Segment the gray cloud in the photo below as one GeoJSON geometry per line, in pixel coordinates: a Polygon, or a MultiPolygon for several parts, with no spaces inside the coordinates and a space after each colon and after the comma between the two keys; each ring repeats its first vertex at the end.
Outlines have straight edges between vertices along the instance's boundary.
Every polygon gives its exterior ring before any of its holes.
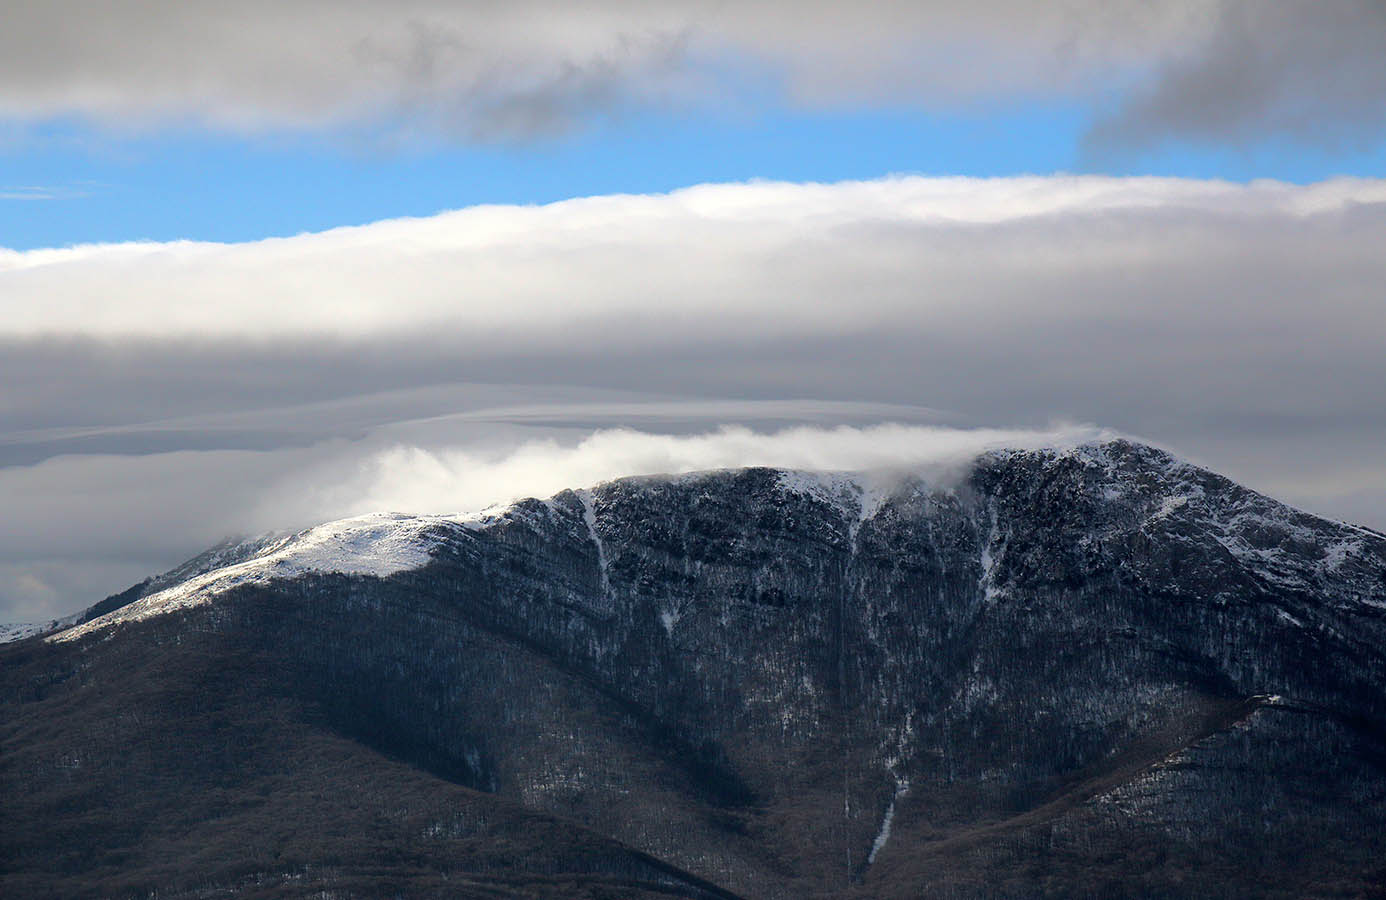
{"type": "Polygon", "coordinates": [[[767,84],[789,102],[821,109],[870,102],[942,108],[1019,99],[1060,99],[1109,109],[1093,133],[1093,148],[1125,148],[1169,138],[1228,143],[1276,135],[1315,144],[1380,140],[1382,132],[1381,56],[1386,24],[1376,0],[1264,3],[1257,0],[1069,0],[1065,2],[906,0],[853,5],[817,0],[728,4],[711,0],[647,3],[610,0],[582,5],[526,0],[504,3],[389,0],[218,3],[211,0],[69,0],[63,3],[10,3],[0,35],[0,117],[30,121],[76,114],[122,129],[191,123],[244,132],[312,129],[386,131],[398,138],[441,136],[483,141],[543,139],[649,107],[699,109],[747,106],[767,84]]]}
{"type": "Polygon", "coordinates": [[[239,132],[357,127],[385,123],[397,132],[442,133],[480,140],[542,137],[563,132],[626,107],[662,102],[679,94],[688,77],[678,62],[689,11],[617,3],[581,8],[543,3],[439,2],[435,0],[250,2],[230,4],[201,0],[76,0],[59,4],[9,4],[0,36],[0,115],[24,119],[80,115],[122,130],[193,122],[239,132]]]}
{"type": "MultiPolygon", "coordinates": [[[[1058,177],[1011,179],[892,179],[835,185],[708,185],[666,195],[602,197],[538,207],[489,207],[249,244],[138,244],[0,253],[0,620],[68,612],[193,554],[230,531],[301,525],[369,503],[448,494],[438,486],[480,460],[492,464],[527,446],[562,457],[598,429],[628,428],[689,438],[733,422],[766,433],[794,427],[890,423],[1048,430],[1055,422],[1093,422],[1157,442],[1310,510],[1386,528],[1386,304],[1386,181],[1343,179],[1313,185],[1058,177]],[[393,492],[390,473],[423,488],[393,492]]],[[[589,452],[587,475],[633,457],[589,452]]]]}
{"type": "Polygon", "coordinates": [[[1185,138],[1209,144],[1240,144],[1266,135],[1333,147],[1373,145],[1386,129],[1386,6],[1375,0],[1335,0],[1331,2],[1290,1],[1268,4],[1228,4],[1221,7],[1218,23],[1196,46],[1162,64],[1157,77],[1134,91],[1117,110],[1099,121],[1088,138],[1091,147],[1098,151],[1138,148],[1166,138],[1185,138]]]}

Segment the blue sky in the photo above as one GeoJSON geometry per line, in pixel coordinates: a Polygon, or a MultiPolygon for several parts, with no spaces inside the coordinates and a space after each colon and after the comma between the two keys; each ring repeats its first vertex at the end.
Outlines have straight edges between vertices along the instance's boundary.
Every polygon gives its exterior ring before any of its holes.
{"type": "Polygon", "coordinates": [[[1053,103],[944,114],[910,108],[833,111],[774,109],[734,116],[648,114],[632,120],[599,124],[584,133],[537,142],[473,145],[431,142],[432,146],[384,149],[341,135],[247,136],[165,129],[138,137],[83,123],[37,123],[0,155],[0,194],[0,246],[22,249],[92,242],[188,239],[235,242],[436,212],[484,203],[542,203],[598,194],[662,192],[693,184],[758,179],[831,182],[901,173],[984,176],[1077,172],[1166,175],[1246,181],[1265,177],[1304,184],[1341,174],[1386,175],[1386,145],[1332,149],[1268,139],[1249,146],[1209,147],[1178,141],[1093,159],[1080,148],[1089,114],[1079,106],[1053,103]]]}
{"type": "Polygon", "coordinates": [[[311,0],[247,7],[201,0],[67,0],[63,3],[10,5],[0,37],[0,246],[19,249],[97,241],[194,239],[240,241],[487,203],[532,203],[608,193],[665,191],[697,183],[763,179],[829,182],[902,173],[985,176],[1069,172],[1311,182],[1334,175],[1386,175],[1385,10],[1374,0],[1256,2],[1252,0],[1086,0],[1055,5],[986,0],[965,4],[884,0],[860,5],[682,0],[652,5],[605,0],[579,6],[531,0],[502,4],[408,0],[340,5],[311,0]]]}

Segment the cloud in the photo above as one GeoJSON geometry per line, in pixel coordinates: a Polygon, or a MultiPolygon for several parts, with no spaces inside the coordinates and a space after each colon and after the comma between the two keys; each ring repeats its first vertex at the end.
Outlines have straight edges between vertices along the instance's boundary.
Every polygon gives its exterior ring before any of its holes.
{"type": "Polygon", "coordinates": [[[79,114],[125,130],[190,122],[238,132],[340,128],[371,122],[474,139],[528,138],[564,132],[591,117],[607,116],[627,105],[644,105],[679,92],[681,32],[688,13],[612,4],[580,8],[540,3],[455,3],[426,0],[374,0],[347,4],[318,0],[285,3],[257,0],[231,5],[203,0],[79,0],[62,5],[24,4],[6,11],[6,29],[0,35],[0,114],[28,120],[79,114]]]}
{"type": "Polygon", "coordinates": [[[701,186],[665,195],[596,197],[537,207],[494,206],[247,244],[128,244],[0,253],[0,436],[0,455],[45,444],[54,452],[113,450],[122,429],[138,447],[234,448],[357,436],[386,422],[507,406],[639,400],[848,401],[932,407],[970,416],[953,424],[1043,424],[1055,416],[1097,422],[1179,443],[1219,429],[1282,435],[1297,429],[1355,435],[1385,419],[1377,387],[1386,381],[1386,320],[1378,286],[1386,281],[1386,181],[1341,179],[1310,186],[1056,176],[990,180],[902,178],[832,185],[762,183],[701,186]],[[348,405],[392,392],[417,392],[362,412],[348,405]]]}
{"type": "Polygon", "coordinates": [[[570,487],[582,487],[626,475],[659,474],[759,465],[828,470],[904,470],[942,474],[989,447],[1073,444],[1102,435],[1096,428],[1072,427],[1054,430],[955,429],[888,424],[869,427],[796,427],[767,432],[736,426],[680,435],[613,429],[570,428],[547,437],[515,436],[509,443],[407,444],[375,440],[326,442],[310,447],[264,451],[186,451],[130,456],[89,455],[57,457],[33,466],[0,468],[0,495],[6,498],[6,515],[0,518],[0,621],[50,618],[71,612],[192,555],[229,535],[292,529],[364,512],[463,513],[530,496],[546,497],[570,487]]]}
{"type": "Polygon", "coordinates": [[[343,516],[378,510],[402,510],[443,514],[484,509],[491,504],[532,496],[547,497],[569,487],[585,486],[629,475],[678,474],[708,470],[762,466],[820,471],[942,472],[964,464],[986,449],[996,447],[1070,446],[1105,436],[1094,427],[1075,426],[1045,431],[1006,429],[958,429],[905,426],[892,423],[863,428],[841,426],[831,429],[800,427],[765,434],[742,427],[724,427],[709,433],[686,435],[653,434],[627,429],[598,430],[571,447],[554,440],[536,441],[492,455],[455,447],[434,452],[420,447],[395,447],[372,457],[354,479],[309,492],[321,504],[316,513],[331,509],[343,516]]]}
{"type": "MultiPolygon", "coordinates": [[[[449,340],[481,355],[496,347],[570,348],[582,341],[592,350],[637,338],[658,343],[840,334],[910,326],[932,330],[935,317],[968,329],[995,329],[994,316],[1044,329],[1057,313],[1104,315],[1112,305],[1110,281],[1152,276],[1137,294],[1158,286],[1160,315],[1220,316],[1252,287],[1269,291],[1278,315],[1310,311],[1274,283],[1329,263],[1343,266],[1332,287],[1379,274],[1373,253],[1386,226],[1386,181],[1342,179],[1307,187],[1265,182],[1247,186],[1179,179],[1058,176],[983,180],[898,178],[830,185],[763,183],[699,186],[661,195],[615,195],[531,207],[493,206],[245,244],[137,243],[0,253],[8,306],[0,335],[37,336],[274,338],[313,335],[342,339],[450,334],[449,340]],[[1205,294],[1229,276],[1247,285],[1210,305],[1205,294]],[[1153,275],[1201,279],[1175,295],[1153,275]]],[[[1127,300],[1119,318],[1140,307],[1127,300]]]]}
{"type": "MultiPolygon", "coordinates": [[[[26,589],[0,587],[0,607],[33,608],[52,586],[64,613],[189,556],[233,530],[291,527],[372,505],[465,507],[534,476],[536,493],[655,464],[668,468],[827,452],[835,424],[997,427],[1046,432],[1053,421],[1090,422],[1158,441],[1250,485],[1319,512],[1386,527],[1386,354],[1386,257],[1386,181],[1342,178],[1314,185],[1053,176],[991,180],[895,178],[832,185],[761,183],[700,186],[664,195],[596,197],[537,207],[494,206],[245,244],[121,244],[0,253],[0,567],[0,579],[29,575],[26,589]],[[800,451],[791,447],[801,427],[816,429],[800,451]]],[[[883,431],[842,438],[841,455],[892,445],[883,431]]]]}
{"type": "MultiPolygon", "coordinates": [[[[7,497],[6,516],[0,518],[0,621],[44,621],[76,610],[189,557],[227,536],[294,529],[363,512],[467,513],[528,496],[541,497],[627,475],[669,474],[757,465],[827,471],[866,470],[886,477],[909,471],[941,484],[955,478],[975,455],[993,447],[1067,446],[1114,436],[1113,432],[1081,424],[1042,429],[954,428],[887,423],[872,426],[796,427],[763,430],[736,426],[674,434],[616,428],[519,429],[500,441],[471,438],[458,444],[454,433],[412,434],[423,442],[404,443],[381,437],[356,441],[329,441],[309,447],[253,451],[181,451],[132,456],[87,455],[58,457],[33,466],[0,468],[0,496],[7,497]]],[[[1353,486],[1349,502],[1382,504],[1386,491],[1361,487],[1381,483],[1382,469],[1368,467],[1332,480],[1329,489],[1353,486]]]]}
{"type": "Polygon", "coordinates": [[[125,129],[191,123],[240,132],[370,129],[480,141],[530,140],[568,133],[610,118],[651,109],[705,110],[757,105],[759,96],[816,109],[883,103],[938,109],[1037,99],[1116,107],[1098,130],[1099,144],[1170,138],[1225,141],[1284,134],[1305,142],[1381,137],[1380,55],[1385,26],[1375,0],[1263,3],[1256,0],[1067,0],[1050,4],[1021,0],[894,0],[856,5],[822,1],[726,3],[707,0],[649,3],[609,0],[579,5],[525,0],[504,3],[391,0],[216,3],[211,0],[75,0],[61,4],[22,4],[8,10],[0,44],[0,116],[35,121],[77,115],[125,129]]]}
{"type": "Polygon", "coordinates": [[[1335,148],[1373,146],[1386,130],[1386,54],[1381,52],[1386,36],[1386,6],[1374,0],[1338,0],[1328,3],[1293,0],[1271,4],[1223,4],[1215,27],[1187,51],[1164,61],[1155,78],[1135,89],[1118,108],[1098,120],[1087,140],[1095,151],[1136,149],[1170,138],[1182,138],[1210,145],[1240,145],[1265,136],[1335,148]]]}
{"type": "Polygon", "coordinates": [[[0,186],[0,200],[48,200],[55,199],[62,193],[60,189],[42,186],[0,186]]]}

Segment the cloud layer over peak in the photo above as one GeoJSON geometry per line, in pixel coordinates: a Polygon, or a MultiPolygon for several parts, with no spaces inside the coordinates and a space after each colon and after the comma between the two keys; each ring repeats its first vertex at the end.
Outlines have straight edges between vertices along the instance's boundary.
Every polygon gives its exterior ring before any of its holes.
{"type": "MultiPolygon", "coordinates": [[[[1058,176],[982,180],[898,178],[836,184],[749,183],[698,186],[668,194],[596,197],[537,207],[493,206],[245,244],[141,243],[0,253],[0,607],[65,613],[140,576],[173,565],[230,529],[295,525],[376,506],[456,508],[546,467],[581,482],[644,469],[813,459],[825,447],[891,447],[887,432],[825,433],[794,447],[805,426],[942,425],[1047,431],[1052,421],[1091,422],[1158,441],[1268,493],[1333,516],[1386,527],[1386,297],[1386,181],[1342,178],[1314,185],[1058,176]]],[[[566,486],[550,478],[532,493],[566,486]]]]}

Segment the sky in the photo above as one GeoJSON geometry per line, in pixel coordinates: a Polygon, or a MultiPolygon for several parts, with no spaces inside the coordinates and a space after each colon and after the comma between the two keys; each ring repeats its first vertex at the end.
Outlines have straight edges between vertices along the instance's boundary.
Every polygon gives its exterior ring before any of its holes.
{"type": "Polygon", "coordinates": [[[1377,0],[1062,0],[1058,2],[559,2],[0,0],[0,621],[39,621],[76,611],[233,535],[294,528],[377,509],[445,513],[625,474],[755,464],[842,468],[911,464],[983,445],[1064,442],[1122,433],[1152,442],[1320,515],[1386,528],[1386,37],[1386,7],[1377,0]]]}

